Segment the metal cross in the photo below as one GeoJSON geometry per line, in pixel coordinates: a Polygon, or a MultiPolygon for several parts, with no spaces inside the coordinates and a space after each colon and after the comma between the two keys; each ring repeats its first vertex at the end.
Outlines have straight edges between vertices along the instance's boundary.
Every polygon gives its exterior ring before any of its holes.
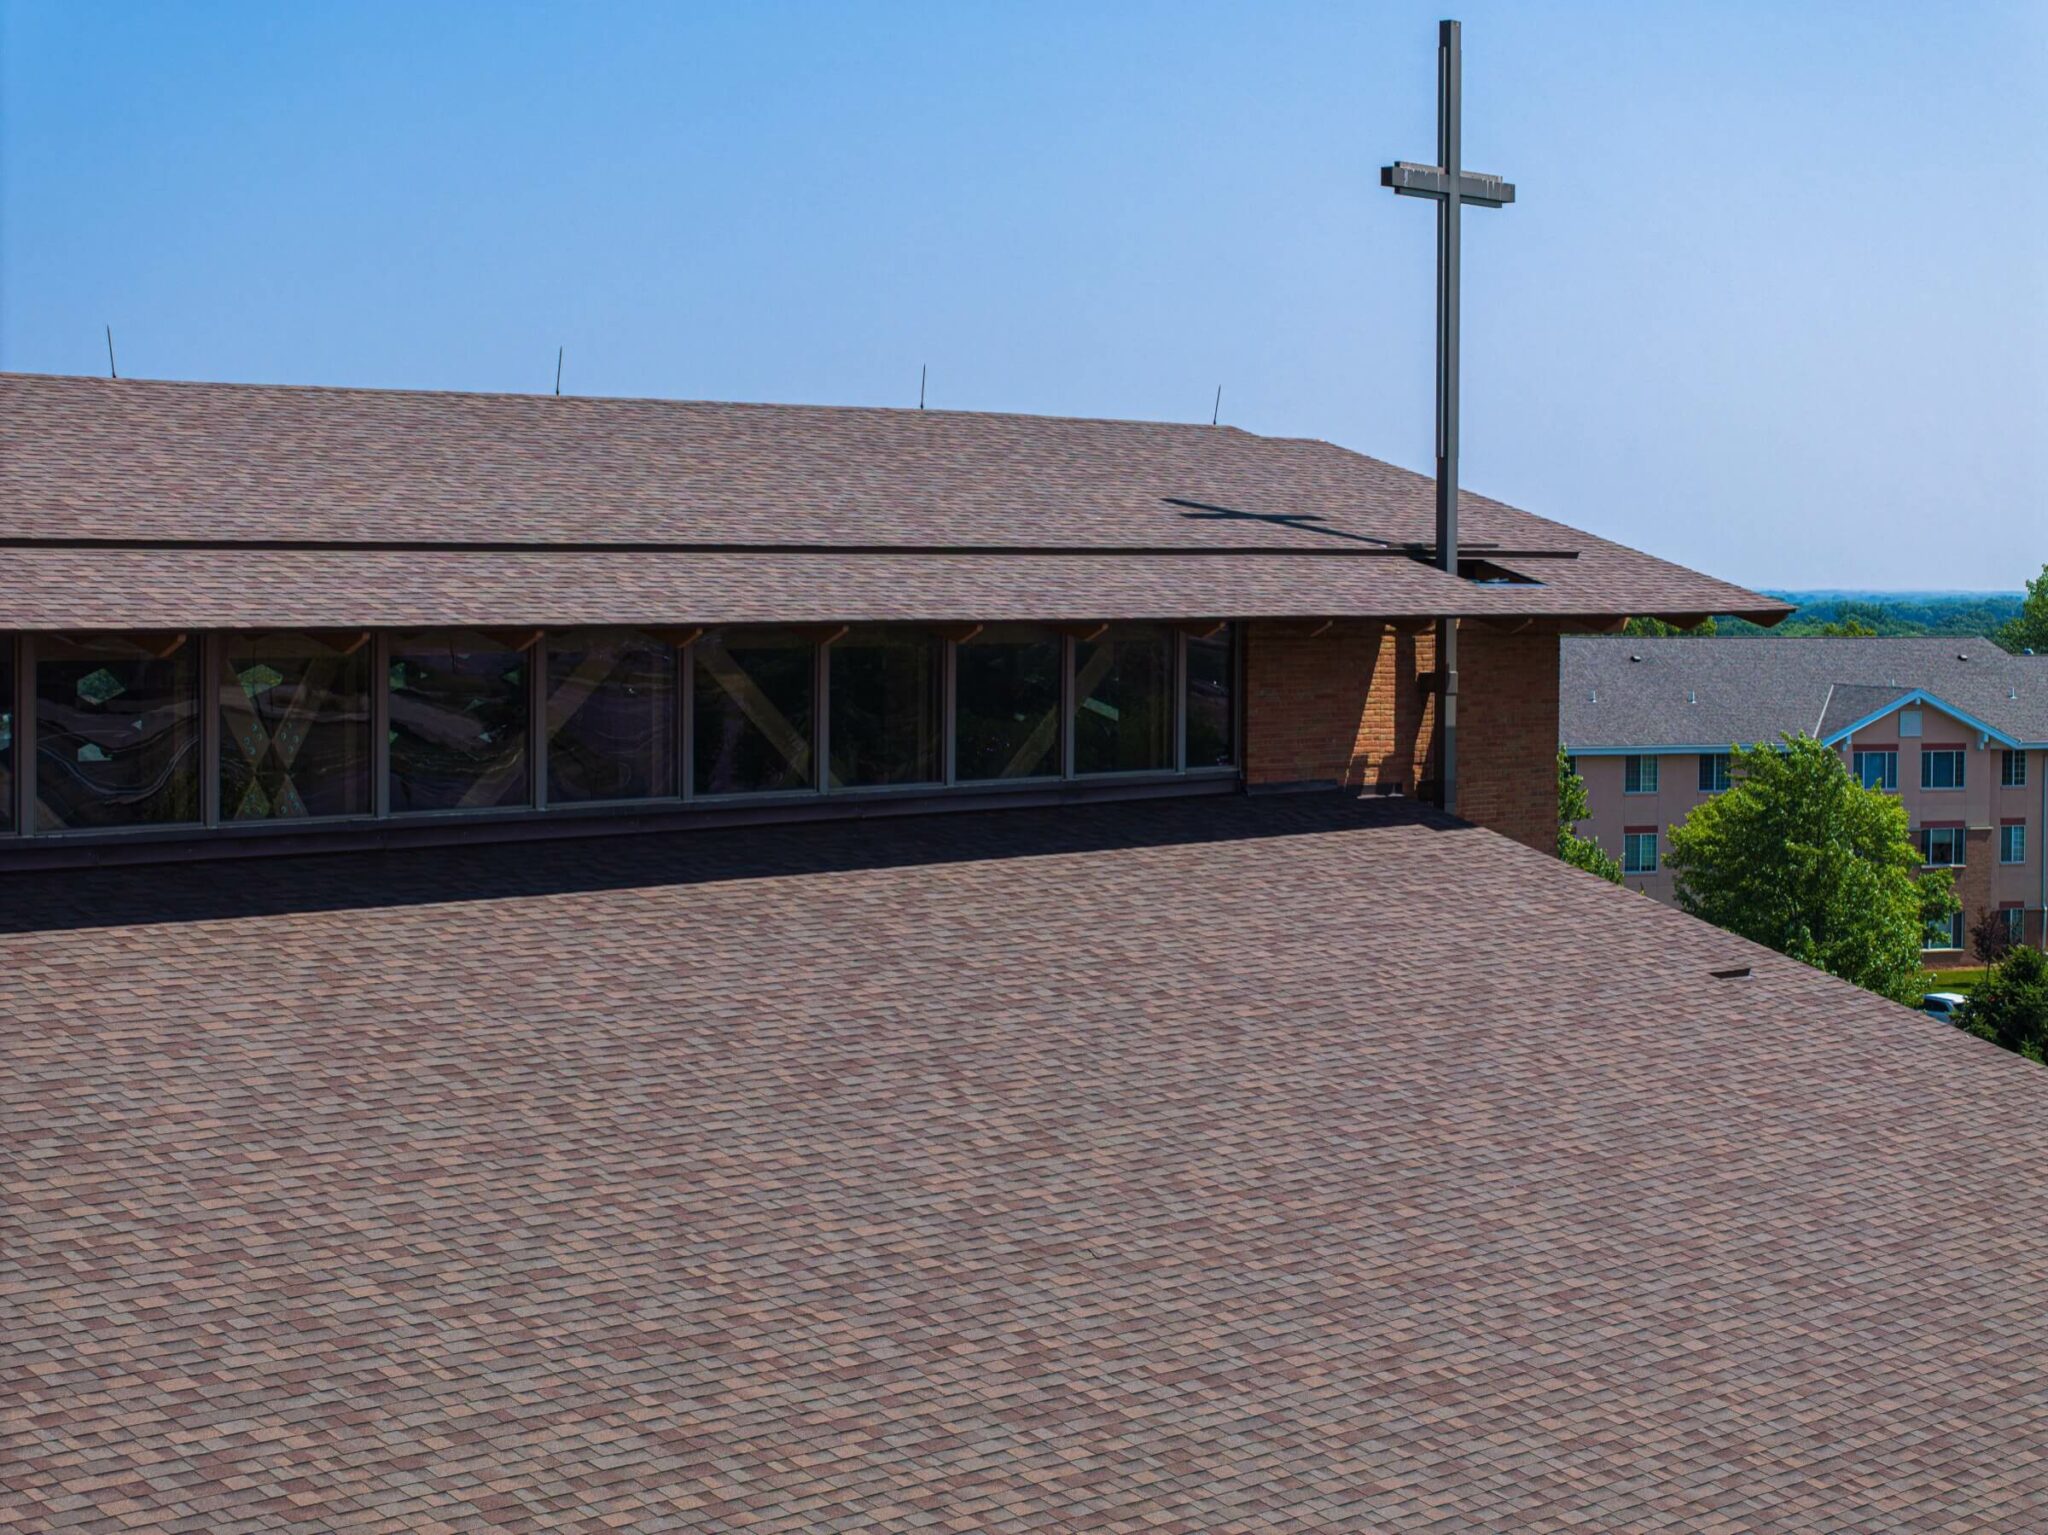
{"type": "MultiPolygon", "coordinates": [[[[1444,571],[1457,576],[1460,218],[1464,204],[1498,209],[1514,201],[1514,186],[1497,176],[1463,170],[1461,152],[1461,51],[1459,22],[1449,19],[1439,23],[1439,165],[1400,162],[1382,169],[1382,184],[1401,195],[1429,198],[1437,202],[1436,369],[1437,437],[1435,562],[1444,571]]],[[[1438,798],[1444,810],[1456,811],[1456,617],[1448,615],[1439,621],[1438,648],[1439,709],[1438,798]]]]}

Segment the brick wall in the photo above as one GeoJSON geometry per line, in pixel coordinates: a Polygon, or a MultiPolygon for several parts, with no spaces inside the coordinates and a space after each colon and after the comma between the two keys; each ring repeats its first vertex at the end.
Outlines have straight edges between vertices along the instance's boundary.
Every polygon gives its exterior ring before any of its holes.
{"type": "Polygon", "coordinates": [[[1545,852],[1555,848],[1557,810],[1555,759],[1559,737],[1560,639],[1555,633],[1506,634],[1465,624],[1459,631],[1459,808],[1462,816],[1545,852]]]}
{"type": "Polygon", "coordinates": [[[1997,839],[1993,829],[1973,826],[1965,831],[1965,866],[1955,871],[1955,892],[1961,904],[1963,923],[1962,945],[1966,953],[1971,950],[1971,932],[1985,912],[1996,909],[1999,903],[1993,896],[1993,878],[1998,856],[1997,839]]]}
{"type": "Polygon", "coordinates": [[[1418,755],[1426,753],[1434,716],[1415,679],[1433,663],[1434,643],[1428,634],[1403,634],[1375,622],[1349,621],[1328,626],[1274,621],[1250,624],[1246,638],[1246,778],[1253,785],[1327,782],[1416,792],[1418,755]]]}
{"type": "MultiPolygon", "coordinates": [[[[1321,782],[1413,793],[1433,778],[1434,698],[1420,680],[1436,664],[1433,632],[1403,633],[1387,625],[1359,621],[1320,626],[1270,621],[1248,625],[1246,637],[1246,778],[1253,786],[1321,782]]],[[[1469,626],[1461,629],[1461,812],[1467,817],[1545,851],[1554,846],[1559,643],[1556,635],[1507,635],[1469,626]]]]}

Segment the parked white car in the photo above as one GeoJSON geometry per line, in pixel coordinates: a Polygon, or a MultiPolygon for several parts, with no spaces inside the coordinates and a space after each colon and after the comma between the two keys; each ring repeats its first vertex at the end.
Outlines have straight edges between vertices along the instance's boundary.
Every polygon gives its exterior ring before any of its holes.
{"type": "Polygon", "coordinates": [[[1968,999],[1961,994],[1948,992],[1925,993],[1920,1008],[1933,1017],[1953,1024],[1959,1023],[1968,1006],[1968,999]]]}

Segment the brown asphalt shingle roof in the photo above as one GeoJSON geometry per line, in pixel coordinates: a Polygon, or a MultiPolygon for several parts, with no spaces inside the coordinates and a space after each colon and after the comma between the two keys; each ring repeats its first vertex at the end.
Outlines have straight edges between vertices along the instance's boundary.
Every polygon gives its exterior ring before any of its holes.
{"type": "Polygon", "coordinates": [[[1324,442],[1258,437],[1232,428],[968,413],[100,380],[0,374],[0,627],[181,626],[201,610],[228,622],[453,623],[462,604],[490,607],[498,621],[733,621],[741,610],[824,620],[961,617],[966,596],[999,592],[1021,616],[1213,617],[1742,611],[1774,619],[1784,605],[1468,492],[1461,498],[1463,541],[1543,584],[1479,588],[1420,566],[1402,551],[1434,537],[1430,480],[1324,442]],[[1103,560],[1138,557],[1142,570],[1104,577],[1103,560]],[[645,597],[672,592],[672,602],[649,615],[645,597]],[[619,569],[637,572],[613,603],[619,569]]]}
{"type": "Polygon", "coordinates": [[[906,821],[26,878],[0,883],[0,1528],[100,1530],[1548,1530],[2039,1531],[2048,1501],[2048,1167],[2039,1155],[2048,1072],[1491,835],[1391,807],[1322,796],[968,814],[906,821]]]}

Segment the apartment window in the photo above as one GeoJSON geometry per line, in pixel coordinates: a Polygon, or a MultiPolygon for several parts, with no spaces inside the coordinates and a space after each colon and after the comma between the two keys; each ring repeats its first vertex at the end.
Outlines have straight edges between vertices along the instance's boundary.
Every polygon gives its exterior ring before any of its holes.
{"type": "Polygon", "coordinates": [[[216,681],[221,737],[219,756],[220,817],[226,821],[255,821],[367,815],[372,811],[371,718],[372,648],[368,632],[327,636],[294,633],[225,636],[219,647],[220,669],[216,681]]]}
{"type": "Polygon", "coordinates": [[[1958,749],[1923,749],[1921,756],[1921,788],[1932,790],[1960,789],[1965,786],[1965,751],[1958,749]]]}
{"type": "Polygon", "coordinates": [[[1654,830],[1624,832],[1623,847],[1623,871],[1628,874],[1650,874],[1658,871],[1658,833],[1654,830]]]}
{"type": "Polygon", "coordinates": [[[995,624],[955,648],[955,775],[960,782],[1057,777],[1062,773],[1061,705],[1064,646],[1059,634],[1036,626],[995,624]]]}
{"type": "Polygon", "coordinates": [[[1632,755],[1624,758],[1624,792],[1630,794],[1652,794],[1657,792],[1659,780],[1659,758],[1648,755],[1632,755]]]}
{"type": "Polygon", "coordinates": [[[1959,912],[1945,919],[1937,919],[1928,923],[1923,948],[1930,950],[1960,950],[1963,946],[1963,915],[1959,912]]]}
{"type": "Polygon", "coordinates": [[[2025,839],[2026,827],[2024,823],[2005,823],[1999,829],[2000,862],[2006,864],[2019,864],[2025,861],[2025,839]]]}
{"type": "Polygon", "coordinates": [[[2026,787],[2027,781],[2027,757],[2025,751],[2008,749],[2002,752],[2000,786],[2008,788],[2026,787]]]}
{"type": "Polygon", "coordinates": [[[1227,624],[1211,636],[1190,636],[1185,643],[1185,765],[1190,769],[1228,766],[1234,762],[1234,707],[1235,679],[1233,633],[1227,624]]]}
{"type": "Polygon", "coordinates": [[[396,813],[473,810],[530,804],[528,737],[532,637],[513,639],[467,630],[399,635],[391,643],[388,668],[389,693],[390,807],[396,813]]]}
{"type": "Polygon", "coordinates": [[[183,635],[74,635],[45,637],[36,642],[36,827],[42,830],[91,829],[193,822],[200,819],[200,720],[198,644],[183,635]]]}
{"type": "Polygon", "coordinates": [[[1172,635],[1161,626],[1132,624],[1112,626],[1099,638],[1075,645],[1075,772],[1085,774],[1154,771],[1173,767],[1172,635]]]}
{"type": "Polygon", "coordinates": [[[833,788],[928,783],[942,779],[944,646],[938,636],[916,629],[873,627],[853,629],[828,647],[829,786],[833,788]]]}
{"type": "Polygon", "coordinates": [[[1959,827],[1926,827],[1922,829],[1923,863],[1931,867],[1962,867],[1965,863],[1966,838],[1964,828],[1959,827]]]}
{"type": "Polygon", "coordinates": [[[586,629],[551,634],[547,639],[545,707],[548,759],[547,797],[550,803],[588,803],[672,797],[677,795],[681,681],[676,645],[657,635],[635,629],[586,629]]]}
{"type": "Polygon", "coordinates": [[[1999,916],[2003,926],[2003,935],[2008,945],[2016,946],[2024,943],[2025,912],[2023,907],[2015,905],[2004,907],[2000,910],[1999,916]]]}
{"type": "Polygon", "coordinates": [[[779,629],[738,630],[711,632],[693,646],[693,782],[696,793],[709,795],[804,790],[813,786],[813,738],[816,695],[815,645],[803,632],[779,629]]]}
{"type": "Polygon", "coordinates": [[[1700,754],[1698,766],[1698,790],[1704,793],[1717,793],[1726,791],[1731,785],[1731,755],[1727,753],[1700,754]]]}
{"type": "Polygon", "coordinates": [[[1852,774],[1864,788],[1895,792],[1898,786],[1898,752],[1894,749],[1860,750],[1852,752],[1852,774]]]}

